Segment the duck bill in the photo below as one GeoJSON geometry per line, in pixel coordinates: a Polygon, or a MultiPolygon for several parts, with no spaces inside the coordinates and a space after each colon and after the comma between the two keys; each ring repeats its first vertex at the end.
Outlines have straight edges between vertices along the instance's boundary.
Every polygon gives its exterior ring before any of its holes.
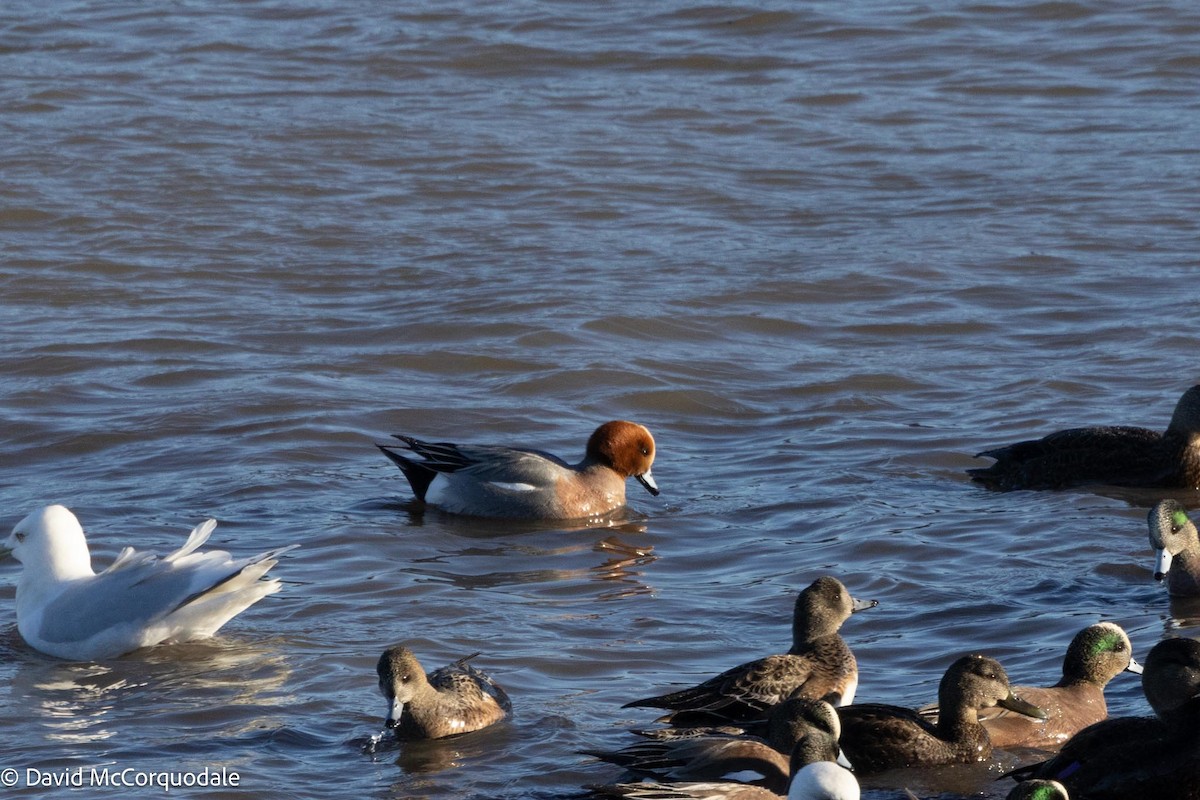
{"type": "Polygon", "coordinates": [[[388,713],[385,722],[386,728],[391,729],[396,728],[400,721],[405,705],[402,701],[393,700],[389,707],[388,713]]]}
{"type": "Polygon", "coordinates": [[[1166,575],[1169,571],[1172,560],[1172,556],[1170,552],[1164,548],[1160,548],[1157,552],[1154,571],[1154,577],[1156,581],[1161,582],[1165,579],[1166,575]]]}
{"type": "Polygon", "coordinates": [[[1131,657],[1127,666],[1124,671],[1130,672],[1139,675],[1143,674],[1143,667],[1141,664],[1131,657]]]}
{"type": "Polygon", "coordinates": [[[851,600],[851,613],[856,613],[865,610],[877,607],[880,603],[876,600],[859,600],[852,597],[851,600]]]}
{"type": "Polygon", "coordinates": [[[0,562],[6,559],[13,553],[12,549],[4,546],[0,544],[0,562]]]}
{"type": "Polygon", "coordinates": [[[647,471],[635,477],[640,484],[653,496],[658,496],[660,491],[651,473],[648,469],[647,471]]]}
{"type": "Polygon", "coordinates": [[[1010,693],[1007,698],[998,701],[997,705],[1020,714],[1034,718],[1043,720],[1048,718],[1048,714],[1042,709],[1016,697],[1010,693]]]}

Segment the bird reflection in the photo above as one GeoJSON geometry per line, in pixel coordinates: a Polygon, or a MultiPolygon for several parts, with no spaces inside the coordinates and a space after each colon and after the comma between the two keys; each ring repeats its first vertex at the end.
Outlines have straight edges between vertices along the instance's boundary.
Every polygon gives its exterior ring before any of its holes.
{"type": "Polygon", "coordinates": [[[613,536],[602,540],[595,545],[595,551],[610,555],[608,559],[600,565],[590,568],[593,576],[596,580],[619,583],[619,587],[600,595],[600,599],[608,600],[652,593],[654,589],[641,581],[639,569],[647,566],[659,558],[653,552],[653,546],[636,546],[628,544],[613,536]]]}
{"type": "Polygon", "coordinates": [[[653,592],[652,588],[641,581],[641,569],[658,559],[651,546],[629,544],[615,534],[595,542],[570,544],[548,548],[524,544],[519,546],[471,547],[416,561],[406,571],[432,581],[445,582],[463,589],[486,589],[525,584],[598,581],[620,585],[600,595],[600,599],[614,599],[653,592]],[[598,564],[568,568],[542,568],[495,571],[478,574],[466,574],[443,569],[435,569],[424,565],[454,563],[473,556],[489,556],[489,564],[497,563],[495,556],[516,556],[520,558],[577,557],[590,552],[600,554],[605,558],[598,564]]]}
{"type": "Polygon", "coordinates": [[[1188,636],[1193,638],[1200,637],[1200,597],[1181,596],[1177,597],[1169,597],[1169,603],[1170,615],[1164,619],[1165,632],[1171,636],[1188,636]]]}
{"type": "Polygon", "coordinates": [[[152,710],[156,715],[164,709],[178,706],[188,712],[195,706],[187,699],[219,690],[224,695],[223,704],[272,707],[287,704],[288,698],[275,695],[287,682],[291,669],[275,647],[213,640],[179,645],[165,645],[140,651],[123,658],[96,662],[67,662],[38,659],[21,664],[12,680],[12,695],[42,724],[47,742],[78,744],[106,740],[118,735],[126,724],[152,710]]]}

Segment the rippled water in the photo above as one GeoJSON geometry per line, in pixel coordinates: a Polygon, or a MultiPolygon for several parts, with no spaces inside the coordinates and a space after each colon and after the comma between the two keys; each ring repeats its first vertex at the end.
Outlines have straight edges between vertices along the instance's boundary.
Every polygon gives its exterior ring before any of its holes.
{"type": "MultiPolygon", "coordinates": [[[[509,3],[384,5],[311,2],[50,3],[9,7],[0,17],[1,530],[41,504],[62,501],[79,513],[101,564],[124,546],[171,549],[206,515],[221,521],[213,540],[238,554],[301,542],[276,570],[287,586],[231,623],[215,641],[161,648],[98,664],[61,663],[30,651],[14,629],[15,564],[0,567],[0,711],[5,767],[61,772],[93,767],[238,771],[241,785],[212,796],[479,798],[556,797],[620,775],[576,751],[622,745],[653,716],[620,703],[786,647],[793,593],[826,572],[882,605],[843,629],[860,660],[860,701],[925,703],[956,654],[982,650],[1003,660],[1016,682],[1052,682],[1072,634],[1099,618],[1125,625],[1139,655],[1189,615],[1153,584],[1144,517],[1152,495],[989,493],[964,480],[974,452],[1019,437],[1090,422],[1164,427],[1177,397],[1196,380],[1195,273],[1200,165],[1200,11],[1187,2],[649,4],[509,3]],[[597,528],[481,523],[414,509],[400,473],[371,446],[396,431],[437,439],[528,444],[576,458],[594,425],[611,417],[640,420],[657,435],[659,499],[631,484],[628,518],[597,528]],[[363,752],[384,716],[372,669],[383,646],[404,639],[430,668],[472,651],[515,699],[513,722],[459,739],[363,752]]],[[[997,767],[894,776],[871,785],[1002,798],[997,767]]],[[[1109,689],[1114,712],[1145,713],[1137,680],[1121,675],[1109,689]]]]}

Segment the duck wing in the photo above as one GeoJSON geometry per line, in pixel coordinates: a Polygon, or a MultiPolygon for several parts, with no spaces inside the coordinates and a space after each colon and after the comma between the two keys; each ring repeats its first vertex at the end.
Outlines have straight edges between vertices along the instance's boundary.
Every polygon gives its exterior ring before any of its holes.
{"type": "Polygon", "coordinates": [[[806,657],[790,655],[775,655],[744,664],[726,671],[694,687],[663,695],[632,701],[623,707],[649,707],[670,709],[678,713],[669,715],[675,724],[686,725],[745,720],[762,716],[774,706],[791,696],[807,681],[812,672],[812,664],[806,657]]]}

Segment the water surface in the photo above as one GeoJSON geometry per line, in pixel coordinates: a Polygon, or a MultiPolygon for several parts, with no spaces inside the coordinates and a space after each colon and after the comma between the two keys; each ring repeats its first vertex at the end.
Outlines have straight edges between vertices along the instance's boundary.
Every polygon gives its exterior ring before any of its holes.
{"type": "MultiPolygon", "coordinates": [[[[653,715],[620,704],[787,647],[793,594],[824,573],[881,604],[844,627],[862,669],[858,699],[912,705],[932,700],[942,670],[964,651],[995,655],[1018,683],[1052,683],[1070,637],[1100,618],[1126,626],[1139,656],[1196,615],[1153,584],[1144,515],[1156,497],[1117,492],[989,493],[964,479],[974,452],[1014,439],[1093,422],[1165,427],[1176,398],[1197,379],[1194,314],[1200,144],[1200,13],[1189,3],[714,4],[376,4],[252,0],[235,4],[50,2],[9,8],[0,20],[0,375],[0,530],[47,501],[69,504],[85,523],[98,565],[127,545],[167,551],[206,515],[220,520],[213,543],[239,554],[300,542],[275,571],[287,584],[207,642],[165,647],[98,664],[60,663],[29,650],[14,629],[15,564],[0,569],[0,718],[8,766],[49,772],[98,767],[239,771],[242,783],[213,797],[553,798],[620,775],[576,751],[624,745],[653,715]],[[657,435],[659,498],[630,483],[630,512],[605,526],[497,524],[416,509],[399,472],[371,446],[396,431],[433,439],[527,444],[577,459],[593,427],[613,417],[639,420],[657,435]],[[472,651],[515,699],[513,722],[464,738],[363,752],[384,717],[372,670],[380,651],[406,640],[430,669],[472,651]]],[[[1004,797],[1007,753],[989,767],[891,777],[924,795],[1004,797]]],[[[1108,691],[1114,713],[1147,713],[1136,678],[1119,676],[1108,691]]]]}

